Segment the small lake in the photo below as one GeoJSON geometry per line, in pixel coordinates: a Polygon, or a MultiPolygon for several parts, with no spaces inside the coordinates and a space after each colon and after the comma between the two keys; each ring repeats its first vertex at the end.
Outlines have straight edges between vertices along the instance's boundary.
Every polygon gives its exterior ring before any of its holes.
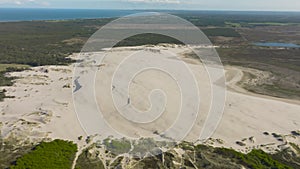
{"type": "Polygon", "coordinates": [[[79,77],[78,77],[74,80],[75,88],[73,92],[74,93],[81,89],[82,87],[79,82],[78,79],[79,81],[79,77]]]}
{"type": "Polygon", "coordinates": [[[280,47],[295,48],[300,48],[300,45],[295,44],[291,43],[285,43],[269,42],[257,42],[259,43],[255,43],[253,44],[257,46],[270,47],[280,47]]]}

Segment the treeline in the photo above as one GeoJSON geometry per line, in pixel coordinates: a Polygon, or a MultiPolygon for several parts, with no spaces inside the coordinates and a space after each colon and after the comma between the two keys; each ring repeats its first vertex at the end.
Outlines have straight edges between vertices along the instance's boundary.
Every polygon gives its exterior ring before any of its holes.
{"type": "Polygon", "coordinates": [[[0,63],[5,64],[9,63],[26,64],[31,66],[52,65],[60,65],[72,63],[72,59],[65,58],[75,52],[79,52],[86,39],[92,35],[97,30],[96,26],[101,26],[111,20],[107,19],[103,19],[101,20],[85,20],[63,21],[46,21],[24,22],[0,23],[0,63]],[[75,40],[77,39],[82,39],[82,41],[75,40]],[[74,42],[71,41],[75,38],[74,42]]]}
{"type": "MultiPolygon", "coordinates": [[[[102,26],[114,19],[88,19],[86,20],[54,21],[44,21],[22,22],[0,23],[0,64],[11,64],[9,63],[26,64],[31,66],[52,65],[61,65],[70,63],[73,61],[65,57],[75,52],[80,52],[81,49],[86,40],[102,26]]],[[[165,36],[148,35],[146,36],[142,35],[137,37],[137,35],[131,39],[120,42],[117,46],[123,46],[128,45],[128,46],[149,44],[168,43],[181,43],[176,40],[165,36]]],[[[228,36],[236,37],[240,35],[233,29],[227,28],[223,29],[205,29],[204,32],[211,36],[228,36]]],[[[189,15],[184,15],[184,17],[188,19],[193,23],[197,25],[198,19],[203,20],[202,15],[195,16],[196,19],[190,19],[194,17],[189,15]]],[[[205,17],[205,21],[209,22],[213,25],[219,25],[218,20],[211,20],[209,16],[205,17]]],[[[224,25],[224,20],[221,21],[224,25]]]]}
{"type": "Polygon", "coordinates": [[[229,22],[238,23],[245,27],[252,27],[256,26],[249,23],[262,23],[266,22],[281,23],[300,23],[300,13],[296,12],[256,12],[224,11],[179,11],[177,12],[171,12],[172,14],[177,15],[184,18],[188,20],[197,26],[205,27],[206,26],[215,26],[222,27],[226,26],[226,22],[229,22]]]}

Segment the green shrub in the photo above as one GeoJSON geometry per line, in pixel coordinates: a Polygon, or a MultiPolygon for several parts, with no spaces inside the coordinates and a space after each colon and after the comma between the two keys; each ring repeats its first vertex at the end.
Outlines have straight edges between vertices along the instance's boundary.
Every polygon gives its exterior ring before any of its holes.
{"type": "Polygon", "coordinates": [[[276,160],[272,158],[272,156],[268,154],[261,150],[252,150],[250,153],[246,154],[241,153],[231,149],[221,148],[216,148],[215,153],[216,153],[225,157],[237,160],[237,162],[249,168],[260,169],[266,169],[270,168],[275,169],[290,169],[292,168],[288,166],[284,164],[283,164],[276,160]]]}
{"type": "Polygon", "coordinates": [[[83,151],[79,156],[76,162],[76,164],[75,169],[103,169],[105,168],[102,162],[97,156],[93,157],[94,156],[90,153],[89,153],[88,149],[87,149],[83,151]]]}
{"type": "Polygon", "coordinates": [[[43,142],[34,148],[32,151],[18,159],[17,160],[14,165],[9,168],[13,169],[67,169],[72,167],[72,164],[75,157],[75,155],[77,151],[77,145],[73,143],[68,141],[59,140],[55,140],[51,142],[43,142]]]}

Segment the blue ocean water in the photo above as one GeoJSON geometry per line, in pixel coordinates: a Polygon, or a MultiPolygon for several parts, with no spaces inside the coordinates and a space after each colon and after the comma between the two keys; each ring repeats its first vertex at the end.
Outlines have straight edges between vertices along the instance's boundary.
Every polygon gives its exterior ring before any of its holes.
{"type": "Polygon", "coordinates": [[[295,48],[300,48],[300,45],[295,44],[291,43],[285,43],[269,42],[263,42],[265,43],[260,42],[258,43],[253,43],[257,46],[272,47],[280,47],[295,48]]]}
{"type": "Polygon", "coordinates": [[[59,20],[80,19],[102,18],[116,17],[127,16],[125,15],[133,14],[138,12],[140,11],[132,10],[107,10],[85,9],[29,9],[15,8],[17,9],[11,8],[0,8],[0,22],[13,21],[23,21],[44,20],[59,20]]]}
{"type": "Polygon", "coordinates": [[[187,14],[198,15],[204,14],[223,15],[227,14],[230,15],[262,15],[266,16],[271,15],[278,16],[276,15],[285,16],[300,16],[300,12],[262,12],[254,11],[256,12],[246,11],[207,11],[203,10],[197,11],[175,10],[114,10],[92,9],[52,9],[42,8],[38,9],[28,8],[0,8],[0,22],[15,21],[24,21],[47,20],[59,20],[82,19],[105,18],[111,18],[124,16],[137,13],[144,12],[160,12],[172,14],[177,15],[183,15],[187,14]]]}

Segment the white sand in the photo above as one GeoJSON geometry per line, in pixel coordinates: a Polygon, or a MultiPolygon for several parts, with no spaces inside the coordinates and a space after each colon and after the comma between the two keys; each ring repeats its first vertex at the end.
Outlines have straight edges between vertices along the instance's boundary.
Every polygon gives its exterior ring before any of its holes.
{"type": "MultiPolygon", "coordinates": [[[[2,135],[9,138],[13,135],[25,139],[28,135],[32,139],[44,137],[66,139],[71,140],[81,145],[84,145],[84,140],[79,141],[77,136],[86,136],[78,120],[73,106],[72,93],[72,88],[63,88],[63,86],[72,84],[72,75],[73,65],[71,66],[51,66],[39,67],[23,72],[12,73],[9,75],[20,77],[12,87],[3,87],[8,91],[7,95],[16,97],[0,103],[0,120],[3,124],[2,129],[2,135]],[[17,121],[20,119],[30,122],[36,122],[35,125],[17,121]],[[48,73],[41,71],[41,68],[48,69],[48,73]],[[38,111],[38,114],[31,114],[38,111]]],[[[292,131],[300,129],[300,105],[298,101],[274,98],[267,96],[263,96],[247,92],[236,85],[243,75],[243,67],[226,67],[227,84],[229,87],[224,114],[219,126],[212,138],[206,143],[216,146],[232,147],[238,150],[244,150],[264,144],[274,144],[271,148],[284,144],[286,140],[299,144],[299,138],[288,136],[284,137],[284,141],[277,141],[272,135],[266,136],[263,132],[275,133],[285,135],[289,135],[292,131]],[[247,138],[244,142],[247,146],[239,146],[235,142],[247,138]]],[[[159,71],[147,71],[140,75],[136,76],[133,83],[130,87],[130,92],[131,104],[137,109],[144,111],[150,108],[150,103],[148,99],[149,92],[155,88],[159,88],[164,91],[168,99],[163,115],[158,119],[150,124],[141,124],[137,125],[129,122],[117,113],[112,101],[110,79],[116,67],[123,58],[133,52],[134,47],[129,48],[122,48],[111,53],[109,57],[104,60],[105,65],[100,67],[96,79],[96,99],[106,121],[118,132],[131,137],[150,136],[154,136],[153,131],[161,132],[167,129],[174,121],[178,112],[180,100],[180,93],[177,85],[171,77],[159,71]]],[[[186,139],[189,141],[197,141],[207,115],[210,104],[210,86],[208,81],[208,77],[200,62],[190,59],[184,59],[189,64],[198,81],[202,101],[199,108],[200,113],[193,128],[186,139]]],[[[179,54],[185,52],[187,48],[162,48],[160,49],[179,54]]],[[[104,138],[111,133],[103,133],[104,138]]],[[[127,95],[123,98],[127,100],[127,95]]]]}
{"type": "Polygon", "coordinates": [[[70,85],[72,81],[72,66],[47,66],[43,67],[37,67],[27,71],[12,73],[9,75],[19,77],[16,81],[15,85],[11,87],[5,87],[8,96],[15,96],[15,98],[9,99],[5,99],[5,101],[0,103],[1,107],[1,112],[0,119],[3,124],[2,133],[5,137],[17,136],[20,139],[31,139],[43,137],[60,138],[72,140],[76,141],[78,136],[85,136],[85,133],[83,132],[75,114],[72,102],[72,93],[70,88],[63,88],[64,85],[70,85]],[[20,119],[24,119],[25,121],[38,123],[38,125],[33,127],[29,125],[22,125],[15,122],[20,119]],[[47,69],[50,73],[43,73],[47,69]]]}

